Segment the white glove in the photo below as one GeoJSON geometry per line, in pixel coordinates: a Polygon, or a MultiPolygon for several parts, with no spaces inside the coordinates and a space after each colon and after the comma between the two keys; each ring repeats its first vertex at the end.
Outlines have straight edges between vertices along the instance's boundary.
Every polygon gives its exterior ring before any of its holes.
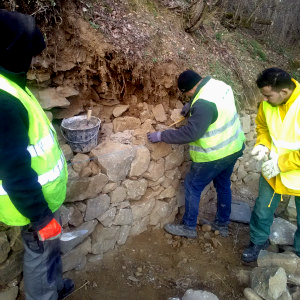
{"type": "Polygon", "coordinates": [[[269,150],[266,146],[262,145],[258,145],[254,147],[251,153],[251,155],[253,155],[255,160],[259,161],[264,160],[266,161],[268,158],[269,150]]]}
{"type": "Polygon", "coordinates": [[[278,166],[278,157],[276,157],[272,159],[267,161],[262,164],[262,173],[265,178],[269,179],[273,177],[274,177],[280,173],[280,170],[278,166]]]}

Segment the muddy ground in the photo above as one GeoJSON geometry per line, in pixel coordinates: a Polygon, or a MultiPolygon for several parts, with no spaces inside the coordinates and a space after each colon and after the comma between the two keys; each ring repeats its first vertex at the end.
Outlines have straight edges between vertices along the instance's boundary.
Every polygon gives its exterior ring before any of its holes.
{"type": "Polygon", "coordinates": [[[175,237],[165,233],[163,229],[156,229],[145,232],[136,237],[130,237],[125,245],[117,248],[104,255],[103,259],[92,263],[88,262],[83,270],[70,272],[66,274],[76,282],[76,291],[66,299],[74,300],[166,300],[170,297],[182,297],[185,291],[190,288],[210,291],[218,296],[220,300],[230,300],[241,299],[245,286],[238,281],[237,272],[242,269],[251,270],[253,266],[243,264],[240,259],[242,251],[249,241],[249,225],[231,222],[230,227],[230,237],[224,238],[212,232],[203,232],[198,225],[198,236],[195,240],[179,237],[175,237]]]}

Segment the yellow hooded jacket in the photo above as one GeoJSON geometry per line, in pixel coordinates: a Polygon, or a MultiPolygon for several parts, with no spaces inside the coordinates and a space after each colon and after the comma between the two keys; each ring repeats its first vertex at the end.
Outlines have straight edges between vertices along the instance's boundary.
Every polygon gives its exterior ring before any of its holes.
{"type": "MultiPolygon", "coordinates": [[[[256,119],[257,131],[257,138],[256,145],[260,144],[265,146],[271,149],[271,138],[269,132],[268,127],[263,109],[263,105],[260,105],[258,111],[256,119]]],[[[300,169],[300,150],[296,150],[280,156],[278,160],[278,164],[281,172],[286,172],[300,169]]],[[[267,180],[271,187],[274,189],[275,193],[282,194],[300,196],[300,190],[292,190],[283,185],[281,181],[280,175],[267,180]]],[[[286,114],[295,100],[300,96],[300,84],[296,80],[292,79],[296,86],[296,87],[287,102],[278,106],[280,115],[282,120],[283,120],[286,114]]],[[[300,115],[298,121],[300,127],[300,115]]]]}

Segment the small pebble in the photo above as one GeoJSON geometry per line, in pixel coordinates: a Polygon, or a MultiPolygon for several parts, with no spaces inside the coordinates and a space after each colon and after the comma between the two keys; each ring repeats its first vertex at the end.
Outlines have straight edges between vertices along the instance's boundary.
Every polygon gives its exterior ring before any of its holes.
{"type": "Polygon", "coordinates": [[[211,230],[211,225],[207,224],[204,224],[201,228],[203,232],[210,232],[211,230]]]}

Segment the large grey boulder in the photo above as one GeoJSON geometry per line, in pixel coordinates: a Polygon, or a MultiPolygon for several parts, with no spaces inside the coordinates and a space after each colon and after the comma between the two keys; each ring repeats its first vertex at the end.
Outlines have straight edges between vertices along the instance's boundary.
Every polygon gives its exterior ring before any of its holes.
{"type": "Polygon", "coordinates": [[[172,208],[170,204],[168,202],[162,201],[157,200],[153,209],[150,215],[150,225],[152,225],[154,226],[159,224],[161,220],[165,219],[170,216],[172,212],[172,208]]]}
{"type": "Polygon", "coordinates": [[[141,122],[140,119],[134,117],[126,116],[124,117],[120,117],[116,118],[113,120],[113,124],[114,132],[121,132],[127,130],[133,130],[137,129],[141,126],[141,122]]]}
{"type": "Polygon", "coordinates": [[[14,279],[22,272],[23,264],[23,251],[18,251],[20,252],[13,252],[9,257],[4,263],[0,265],[0,285],[5,285],[14,279]]]}
{"type": "Polygon", "coordinates": [[[143,232],[147,230],[147,226],[149,225],[150,219],[149,215],[145,216],[140,219],[135,220],[132,225],[130,232],[130,235],[134,236],[138,235],[143,232]]]}
{"type": "Polygon", "coordinates": [[[5,232],[0,232],[0,263],[4,262],[7,259],[9,251],[10,251],[10,245],[5,232]]]}
{"type": "Polygon", "coordinates": [[[297,229],[297,227],[293,224],[281,218],[275,218],[271,227],[271,231],[270,234],[269,239],[272,244],[287,245],[293,245],[294,241],[294,235],[297,229]]]}
{"type": "Polygon", "coordinates": [[[104,214],[109,208],[110,204],[110,198],[109,196],[105,194],[102,194],[97,197],[92,199],[87,200],[87,205],[84,219],[85,221],[89,221],[93,219],[97,218],[104,214]]]}
{"type": "Polygon", "coordinates": [[[82,244],[78,245],[78,246],[62,256],[63,272],[69,271],[76,268],[80,266],[86,262],[86,255],[91,252],[91,239],[88,237],[82,244]]]}
{"type": "Polygon", "coordinates": [[[255,291],[250,288],[245,288],[243,292],[244,295],[247,300],[263,300],[255,291]]]}
{"type": "Polygon", "coordinates": [[[287,291],[287,277],[284,269],[280,267],[257,267],[252,270],[251,276],[250,274],[251,288],[260,296],[266,300],[276,300],[283,294],[287,291]]]}
{"type": "Polygon", "coordinates": [[[149,189],[149,195],[154,195],[150,197],[144,197],[139,201],[133,202],[131,206],[133,216],[133,220],[136,220],[144,217],[150,214],[155,204],[155,193],[156,192],[152,191],[152,194],[150,190],[152,189],[149,189]]]}
{"type": "Polygon", "coordinates": [[[107,176],[101,173],[97,175],[92,177],[84,178],[71,178],[68,183],[67,189],[67,193],[66,202],[71,202],[94,198],[98,196],[101,192],[103,187],[104,187],[108,180],[107,176]]]}
{"type": "Polygon", "coordinates": [[[154,106],[152,109],[153,114],[155,118],[158,122],[164,122],[168,119],[167,118],[164,108],[162,104],[157,104],[159,105],[154,106]]]}
{"type": "Polygon", "coordinates": [[[95,229],[91,236],[92,238],[92,247],[91,252],[94,254],[101,254],[108,251],[109,250],[113,249],[116,243],[120,236],[120,226],[112,226],[109,228],[105,228],[100,224],[98,224],[95,229]]]}
{"type": "Polygon", "coordinates": [[[261,250],[258,257],[257,262],[258,267],[281,267],[287,272],[292,274],[296,274],[297,270],[298,263],[300,260],[295,253],[277,253],[269,252],[265,250],[261,250]]]}
{"type": "Polygon", "coordinates": [[[120,209],[115,218],[113,224],[116,225],[131,225],[133,220],[132,212],[130,208],[123,208],[125,209],[120,209]]]}
{"type": "Polygon", "coordinates": [[[143,175],[145,178],[155,182],[162,177],[165,171],[165,162],[163,158],[162,158],[157,161],[151,161],[147,170],[143,175]]]}
{"type": "Polygon", "coordinates": [[[250,223],[251,213],[251,209],[249,205],[245,202],[237,201],[232,201],[231,208],[230,220],[232,221],[239,222],[243,223],[248,224],[250,223]]]}
{"type": "Polygon", "coordinates": [[[17,299],[18,293],[18,286],[13,286],[15,287],[8,288],[4,290],[0,291],[0,299],[5,300],[13,300],[17,299]]]}
{"type": "Polygon", "coordinates": [[[108,177],[101,173],[97,175],[92,177],[84,178],[76,177],[78,178],[70,178],[67,187],[67,194],[65,203],[66,202],[71,202],[80,201],[97,197],[100,193],[105,185],[108,181],[108,177]]]}
{"type": "Polygon", "coordinates": [[[183,300],[219,300],[219,298],[217,296],[210,292],[200,290],[196,290],[188,289],[185,293],[182,299],[183,300]]]}
{"type": "Polygon", "coordinates": [[[135,149],[131,145],[127,145],[116,142],[108,141],[104,141],[106,142],[100,144],[95,148],[91,151],[90,155],[94,157],[99,165],[110,181],[117,182],[125,179],[128,174],[130,170],[132,161],[135,157],[135,149]]]}
{"type": "Polygon", "coordinates": [[[165,171],[170,170],[180,166],[183,163],[184,159],[184,146],[182,145],[172,145],[173,149],[174,149],[170,154],[165,157],[165,171]]]}
{"type": "Polygon", "coordinates": [[[135,180],[131,180],[127,179],[123,181],[123,185],[127,190],[127,199],[130,200],[139,200],[145,193],[147,189],[148,184],[147,180],[143,179],[135,180]]]}
{"type": "Polygon", "coordinates": [[[129,177],[137,177],[141,175],[148,169],[150,162],[150,151],[144,146],[140,146],[136,148],[136,155],[133,161],[132,160],[131,168],[129,173],[129,177]]]}
{"type": "Polygon", "coordinates": [[[115,218],[117,210],[117,208],[115,207],[111,207],[111,208],[107,210],[104,214],[99,217],[98,219],[101,223],[103,225],[106,227],[111,227],[115,218]]]}

